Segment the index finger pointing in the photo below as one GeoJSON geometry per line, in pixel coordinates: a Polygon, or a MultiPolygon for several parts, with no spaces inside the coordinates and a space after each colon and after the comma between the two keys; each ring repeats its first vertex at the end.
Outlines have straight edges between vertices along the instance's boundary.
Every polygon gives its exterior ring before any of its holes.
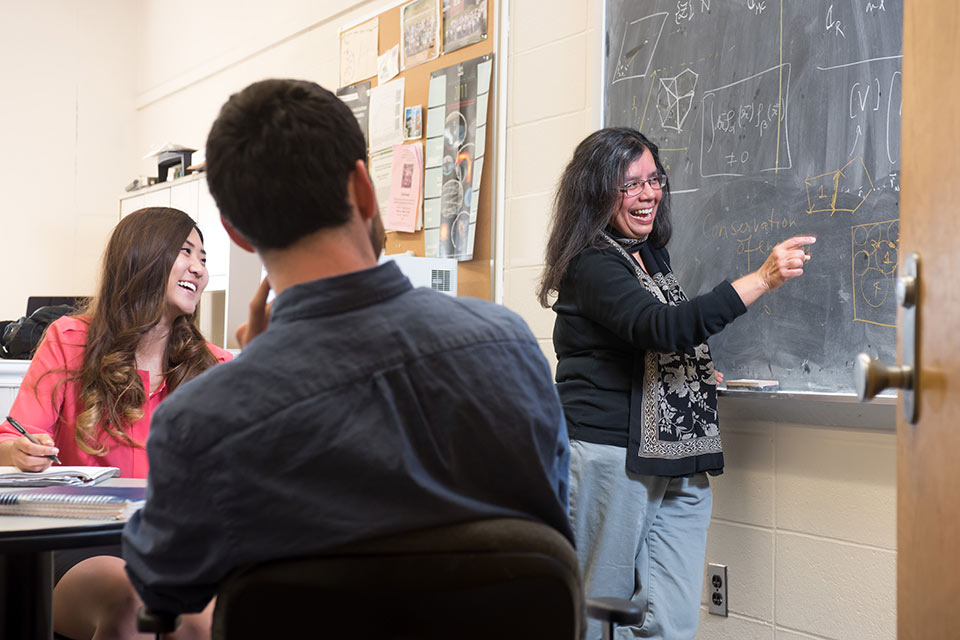
{"type": "Polygon", "coordinates": [[[794,236],[782,242],[780,245],[787,249],[791,249],[806,245],[814,244],[817,240],[817,236],[808,235],[804,236],[794,236]]]}

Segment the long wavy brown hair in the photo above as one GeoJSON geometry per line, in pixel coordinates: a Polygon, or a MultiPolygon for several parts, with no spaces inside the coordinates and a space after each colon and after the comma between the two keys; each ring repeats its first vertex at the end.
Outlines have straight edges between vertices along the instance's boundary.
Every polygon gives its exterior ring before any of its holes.
{"type": "MultiPolygon", "coordinates": [[[[634,129],[620,127],[601,129],[591,134],[579,143],[564,171],[554,198],[552,221],[545,252],[545,266],[537,293],[537,299],[544,308],[550,306],[550,296],[558,291],[572,261],[580,251],[590,246],[597,246],[601,231],[609,224],[622,195],[618,189],[629,166],[648,149],[651,153],[659,174],[666,176],[666,171],[660,159],[658,147],[643,134],[634,129]]],[[[648,242],[655,247],[665,247],[673,233],[670,212],[670,186],[669,181],[662,191],[662,196],[648,242]]]]}
{"type": "MultiPolygon", "coordinates": [[[[185,241],[196,225],[186,213],[173,208],[153,207],[138,210],[123,218],[113,231],[104,254],[98,293],[78,313],[89,325],[82,366],[65,379],[79,382],[81,409],[77,419],[75,438],[80,449],[92,455],[104,456],[108,450],[103,435],[111,436],[130,446],[143,447],[143,443],[135,442],[127,433],[130,426],[142,417],[148,394],[137,371],[136,351],[141,339],[160,322],[165,308],[168,279],[176,259],[185,241]]],[[[214,365],[216,361],[197,326],[197,309],[193,314],[180,316],[173,323],[166,349],[164,378],[169,392],[214,365]]]]}

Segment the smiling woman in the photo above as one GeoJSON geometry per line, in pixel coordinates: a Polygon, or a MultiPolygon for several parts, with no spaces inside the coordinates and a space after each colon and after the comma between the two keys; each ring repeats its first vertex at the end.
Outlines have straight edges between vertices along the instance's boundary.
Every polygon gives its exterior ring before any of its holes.
{"type": "Polygon", "coordinates": [[[169,317],[188,316],[195,313],[201,295],[209,281],[209,277],[206,267],[206,253],[203,247],[203,242],[199,230],[195,227],[184,241],[171,270],[167,288],[167,308],[164,314],[169,317]]]}
{"type": "MultiPolygon", "coordinates": [[[[51,324],[32,361],[9,413],[40,441],[40,445],[21,435],[7,422],[0,423],[0,465],[14,465],[25,471],[40,471],[52,464],[49,455],[57,454],[64,465],[119,466],[124,477],[146,477],[149,465],[145,447],[153,411],[175,388],[219,362],[231,359],[230,353],[206,342],[196,326],[198,302],[208,280],[202,234],[188,214],[172,208],[147,208],[124,217],[113,232],[106,248],[97,295],[77,315],[64,317],[51,324]]],[[[91,558],[89,551],[58,553],[55,559],[57,583],[54,592],[54,624],[57,632],[75,639],[135,635],[135,614],[139,601],[126,576],[118,546],[91,558]]],[[[194,621],[188,618],[178,637],[190,637],[192,628],[209,628],[209,620],[194,621]]]]}
{"type": "MultiPolygon", "coordinates": [[[[718,424],[716,392],[717,377],[706,340],[746,311],[747,305],[801,273],[808,257],[798,246],[816,241],[811,237],[794,237],[776,246],[760,270],[731,282],[725,281],[707,293],[688,300],[674,276],[666,246],[671,236],[670,185],[656,145],[635,129],[614,128],[597,131],[579,144],[564,172],[555,199],[553,221],[538,300],[545,306],[556,292],[554,342],[558,360],[556,378],[571,441],[570,515],[588,596],[632,597],[646,612],[642,635],[650,638],[693,639],[697,626],[707,527],[713,500],[707,476],[723,472],[723,456],[718,424]]],[[[587,638],[595,639],[600,631],[591,628],[587,638]]]]}

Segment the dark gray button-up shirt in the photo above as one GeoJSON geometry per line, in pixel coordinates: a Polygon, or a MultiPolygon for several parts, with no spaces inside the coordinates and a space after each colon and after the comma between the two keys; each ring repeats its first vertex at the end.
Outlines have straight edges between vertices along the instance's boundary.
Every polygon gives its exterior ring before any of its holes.
{"type": "Polygon", "coordinates": [[[544,357],[524,321],[505,308],[481,300],[448,297],[425,288],[414,289],[393,262],[372,269],[294,286],[275,298],[270,325],[233,363],[221,364],[179,388],[155,413],[147,446],[150,464],[146,506],[130,520],[123,533],[123,551],[131,579],[147,606],[172,613],[202,610],[227,574],[242,565],[330,549],[347,542],[475,519],[516,516],[545,522],[572,539],[566,513],[569,452],[563,413],[544,357]]]}

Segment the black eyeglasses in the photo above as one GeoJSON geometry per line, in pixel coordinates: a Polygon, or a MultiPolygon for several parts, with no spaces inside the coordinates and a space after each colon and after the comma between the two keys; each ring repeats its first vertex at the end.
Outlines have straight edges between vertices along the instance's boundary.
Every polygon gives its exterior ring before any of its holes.
{"type": "Polygon", "coordinates": [[[667,176],[660,173],[655,176],[646,180],[634,181],[628,182],[617,190],[631,197],[638,195],[643,189],[645,185],[649,185],[654,191],[658,191],[667,185],[667,176]]]}

